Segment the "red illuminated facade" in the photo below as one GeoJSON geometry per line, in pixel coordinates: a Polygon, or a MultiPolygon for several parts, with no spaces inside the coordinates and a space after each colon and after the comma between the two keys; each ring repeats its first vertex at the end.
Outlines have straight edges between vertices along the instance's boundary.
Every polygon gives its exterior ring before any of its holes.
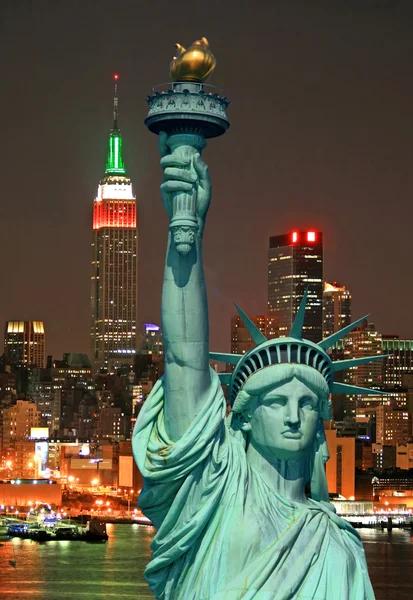
{"type": "Polygon", "coordinates": [[[305,290],[308,286],[309,291],[303,329],[303,337],[318,343],[322,338],[322,309],[323,287],[323,249],[322,232],[312,230],[302,231],[294,230],[286,234],[272,237],[269,241],[268,268],[268,314],[278,317],[279,332],[280,336],[287,336],[290,330],[305,290]]]}
{"type": "Polygon", "coordinates": [[[137,228],[136,211],[136,204],[135,200],[124,201],[120,200],[97,200],[94,202],[93,213],[93,229],[96,230],[107,227],[124,228],[137,228]]]}

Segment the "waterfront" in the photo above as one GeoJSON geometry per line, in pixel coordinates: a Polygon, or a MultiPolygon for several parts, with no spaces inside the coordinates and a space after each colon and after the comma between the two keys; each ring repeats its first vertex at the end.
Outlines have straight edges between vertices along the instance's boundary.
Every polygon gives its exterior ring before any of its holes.
{"type": "MultiPolygon", "coordinates": [[[[102,544],[93,544],[82,542],[56,541],[41,544],[22,539],[0,540],[0,583],[2,600],[57,600],[104,600],[113,598],[125,600],[140,600],[153,599],[143,578],[143,570],[150,557],[149,545],[154,533],[154,528],[135,525],[108,525],[109,542],[102,544]]],[[[404,600],[410,598],[413,585],[413,539],[410,532],[396,529],[391,533],[374,529],[365,529],[361,531],[366,552],[370,574],[376,594],[376,600],[404,600]]]]}

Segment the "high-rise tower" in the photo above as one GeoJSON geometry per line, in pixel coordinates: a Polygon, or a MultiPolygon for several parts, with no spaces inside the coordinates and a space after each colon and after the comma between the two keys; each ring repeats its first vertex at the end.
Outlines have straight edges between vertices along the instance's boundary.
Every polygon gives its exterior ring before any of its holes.
{"type": "Polygon", "coordinates": [[[268,314],[278,318],[279,336],[287,336],[290,331],[299,306],[307,286],[309,290],[303,329],[303,337],[317,343],[322,339],[322,307],[323,285],[323,251],[322,232],[316,231],[294,231],[287,234],[271,237],[269,241],[268,268],[268,314]]]}
{"type": "Polygon", "coordinates": [[[45,348],[45,332],[44,323],[40,321],[7,321],[5,325],[4,350],[7,361],[18,366],[26,365],[40,368],[44,368],[45,348]]]}
{"type": "Polygon", "coordinates": [[[346,287],[335,282],[331,284],[325,281],[323,295],[323,338],[329,336],[343,328],[351,323],[351,295],[349,291],[346,287]]]}
{"type": "Polygon", "coordinates": [[[125,364],[132,364],[136,350],[137,292],[137,232],[136,199],[133,193],[131,179],[127,176],[123,158],[123,144],[120,130],[118,126],[118,105],[117,86],[118,76],[115,74],[113,120],[113,126],[110,132],[108,157],[105,174],[99,185],[93,208],[93,235],[92,250],[91,303],[92,318],[91,327],[91,358],[95,370],[106,369],[110,372],[125,364]]]}

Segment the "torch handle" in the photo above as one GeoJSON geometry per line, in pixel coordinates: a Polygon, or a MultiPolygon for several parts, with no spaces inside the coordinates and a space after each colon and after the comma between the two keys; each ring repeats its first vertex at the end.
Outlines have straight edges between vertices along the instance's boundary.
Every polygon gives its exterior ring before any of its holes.
{"type": "MultiPolygon", "coordinates": [[[[186,193],[178,192],[173,196],[172,211],[172,217],[170,225],[176,247],[179,254],[184,255],[188,254],[192,247],[195,239],[195,235],[199,229],[196,208],[196,192],[194,189],[191,193],[186,193]]],[[[172,151],[172,155],[178,159],[189,161],[188,170],[193,171],[196,176],[193,164],[193,160],[196,153],[200,153],[205,146],[205,139],[200,136],[191,134],[178,134],[170,136],[168,143],[172,151]]]]}

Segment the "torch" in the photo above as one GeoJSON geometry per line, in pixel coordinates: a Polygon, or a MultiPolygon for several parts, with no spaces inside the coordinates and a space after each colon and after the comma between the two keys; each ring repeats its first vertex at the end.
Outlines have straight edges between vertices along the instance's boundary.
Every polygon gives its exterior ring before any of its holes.
{"type": "MultiPolygon", "coordinates": [[[[168,143],[172,156],[189,162],[188,170],[193,170],[193,160],[196,153],[201,154],[206,145],[206,140],[224,134],[230,125],[226,115],[226,109],[229,103],[223,90],[204,83],[215,68],[216,60],[211,51],[206,37],[194,42],[187,50],[177,43],[178,56],[173,58],[170,67],[171,83],[155,86],[147,99],[149,110],[145,123],[151,132],[158,134],[162,131],[168,135],[168,143]]],[[[196,209],[196,190],[191,193],[176,192],[173,197],[172,216],[170,226],[174,242],[178,253],[183,256],[189,252],[194,242],[194,235],[198,229],[196,209]]]]}

